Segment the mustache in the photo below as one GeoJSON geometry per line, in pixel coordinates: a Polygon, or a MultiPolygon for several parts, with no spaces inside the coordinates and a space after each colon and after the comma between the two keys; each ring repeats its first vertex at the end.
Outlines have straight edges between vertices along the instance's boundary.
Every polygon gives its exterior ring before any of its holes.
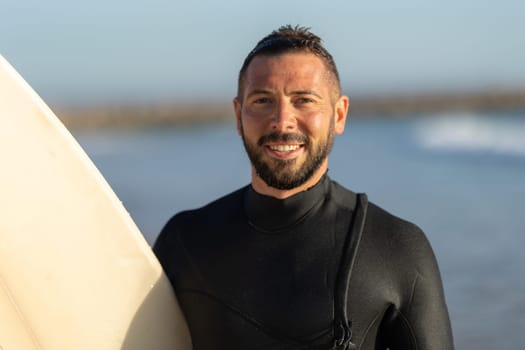
{"type": "Polygon", "coordinates": [[[266,143],[273,142],[288,142],[292,141],[308,145],[309,141],[308,137],[302,134],[296,133],[283,133],[276,131],[267,134],[262,136],[258,141],[258,146],[262,146],[266,143]]]}

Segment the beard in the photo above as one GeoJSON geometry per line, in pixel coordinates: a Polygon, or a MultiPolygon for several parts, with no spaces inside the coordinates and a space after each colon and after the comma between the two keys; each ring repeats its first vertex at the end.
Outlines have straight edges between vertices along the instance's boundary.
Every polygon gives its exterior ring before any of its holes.
{"type": "Polygon", "coordinates": [[[256,144],[251,143],[246,139],[241,122],[241,134],[244,146],[248,156],[258,176],[269,186],[281,190],[288,190],[296,188],[309,181],[323,163],[329,154],[332,148],[334,140],[333,123],[332,119],[327,136],[315,145],[312,142],[306,135],[298,133],[290,133],[272,132],[261,137],[256,144]],[[307,157],[302,164],[298,164],[298,159],[278,159],[266,157],[265,161],[264,143],[273,142],[289,142],[294,141],[303,144],[307,157]]]}

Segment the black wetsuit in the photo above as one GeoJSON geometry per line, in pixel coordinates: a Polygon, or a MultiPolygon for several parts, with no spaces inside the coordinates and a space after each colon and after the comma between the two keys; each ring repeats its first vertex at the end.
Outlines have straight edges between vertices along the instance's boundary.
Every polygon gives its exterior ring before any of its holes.
{"type": "Polygon", "coordinates": [[[176,292],[190,329],[195,350],[216,349],[420,349],[453,349],[450,325],[438,268],[429,243],[419,228],[388,213],[371,203],[366,206],[366,196],[359,196],[345,189],[325,176],[315,187],[283,200],[261,195],[248,186],[219,199],[200,209],[179,213],[168,222],[157,240],[154,249],[176,292]]]}

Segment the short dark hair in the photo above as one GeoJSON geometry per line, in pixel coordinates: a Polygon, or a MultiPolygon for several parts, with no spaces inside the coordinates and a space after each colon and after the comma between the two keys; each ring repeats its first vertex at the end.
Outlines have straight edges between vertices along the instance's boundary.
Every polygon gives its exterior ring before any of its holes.
{"type": "Polygon", "coordinates": [[[321,38],[310,31],[310,28],[298,26],[285,25],[274,31],[259,41],[255,47],[247,56],[244,61],[239,73],[237,94],[239,99],[243,89],[245,74],[248,67],[254,57],[261,55],[274,56],[291,52],[304,52],[311,53],[322,59],[330,73],[333,74],[338,95],[341,89],[340,84],[340,79],[333,56],[323,47],[321,38]]]}

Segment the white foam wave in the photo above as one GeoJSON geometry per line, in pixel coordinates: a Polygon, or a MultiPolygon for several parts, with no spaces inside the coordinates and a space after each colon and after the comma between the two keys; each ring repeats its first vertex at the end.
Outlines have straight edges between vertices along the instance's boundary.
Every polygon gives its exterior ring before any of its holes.
{"type": "Polygon", "coordinates": [[[487,151],[491,152],[518,155],[525,155],[525,119],[511,118],[485,117],[468,114],[452,114],[424,119],[416,126],[416,135],[419,142],[423,147],[431,149],[439,149],[455,151],[487,151]]]}

